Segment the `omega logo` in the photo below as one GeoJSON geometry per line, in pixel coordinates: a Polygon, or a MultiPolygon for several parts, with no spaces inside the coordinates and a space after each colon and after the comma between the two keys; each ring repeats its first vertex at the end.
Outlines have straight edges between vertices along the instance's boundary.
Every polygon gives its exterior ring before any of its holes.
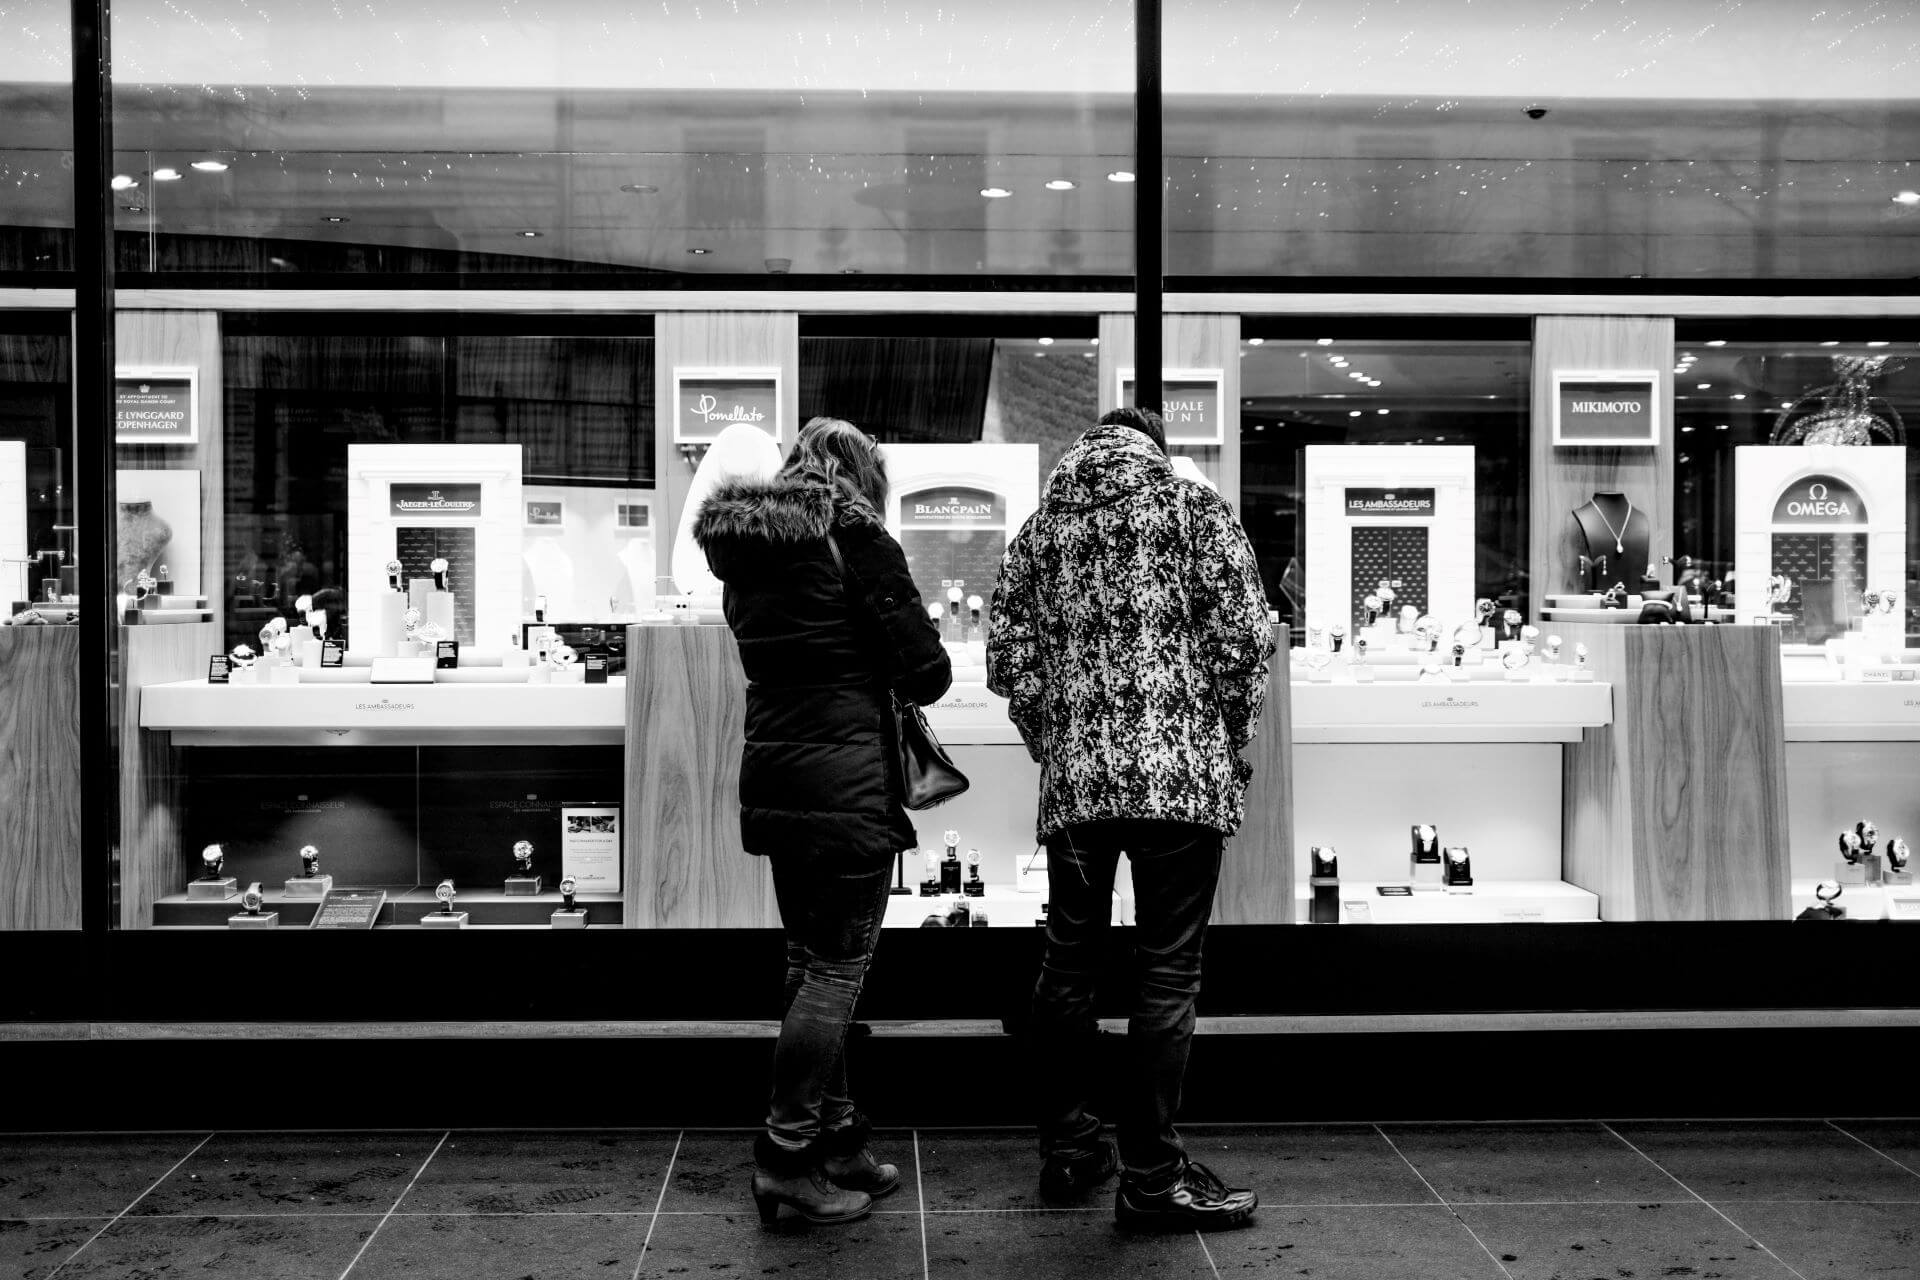
{"type": "Polygon", "coordinates": [[[1809,485],[1806,500],[1793,500],[1788,502],[1788,514],[1795,516],[1851,516],[1852,506],[1844,500],[1836,501],[1829,498],[1829,487],[1824,483],[1817,481],[1809,485]]]}

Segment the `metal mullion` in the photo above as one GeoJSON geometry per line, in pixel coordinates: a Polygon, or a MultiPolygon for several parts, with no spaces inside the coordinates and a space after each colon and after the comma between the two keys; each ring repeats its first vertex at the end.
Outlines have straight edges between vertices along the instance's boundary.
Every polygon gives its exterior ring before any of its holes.
{"type": "Polygon", "coordinates": [[[1164,257],[1164,177],[1161,26],[1163,0],[1136,0],[1135,183],[1135,403],[1158,409],[1162,402],[1164,257]]]}

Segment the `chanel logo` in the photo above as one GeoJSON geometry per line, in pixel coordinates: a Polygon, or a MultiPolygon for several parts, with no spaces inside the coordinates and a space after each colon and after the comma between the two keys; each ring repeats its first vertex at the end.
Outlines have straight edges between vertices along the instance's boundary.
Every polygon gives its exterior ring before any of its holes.
{"type": "Polygon", "coordinates": [[[1816,482],[1809,486],[1808,494],[1811,499],[1817,501],[1822,501],[1828,498],[1828,486],[1823,483],[1816,482]]]}

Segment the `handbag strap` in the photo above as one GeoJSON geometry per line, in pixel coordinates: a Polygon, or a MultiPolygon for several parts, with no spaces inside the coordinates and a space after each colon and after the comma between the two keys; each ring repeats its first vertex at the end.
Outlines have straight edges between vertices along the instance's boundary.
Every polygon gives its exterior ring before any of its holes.
{"type": "MultiPolygon", "coordinates": [[[[858,615],[858,599],[849,584],[847,566],[831,530],[825,536],[826,545],[833,560],[840,580],[843,595],[848,607],[850,620],[858,615]]],[[[897,715],[904,708],[914,705],[900,699],[889,686],[885,691],[897,715]]]]}

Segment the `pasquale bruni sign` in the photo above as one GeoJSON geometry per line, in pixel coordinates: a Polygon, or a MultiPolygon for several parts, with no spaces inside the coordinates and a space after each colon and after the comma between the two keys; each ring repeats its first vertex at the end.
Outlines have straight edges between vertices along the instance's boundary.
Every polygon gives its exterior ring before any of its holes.
{"type": "Polygon", "coordinates": [[[390,507],[392,516],[477,518],[482,514],[481,484],[477,483],[445,484],[425,484],[397,483],[390,486],[390,507]]]}
{"type": "Polygon", "coordinates": [[[901,505],[901,522],[903,527],[920,528],[1003,528],[1006,524],[1006,498],[1002,495],[977,487],[945,486],[903,495],[901,505]]]}
{"type": "Polygon", "coordinates": [[[1432,518],[1436,510],[1436,490],[1432,488],[1350,488],[1345,489],[1345,512],[1348,517],[1432,518]]]}
{"type": "Polygon", "coordinates": [[[1824,527],[1865,526],[1869,521],[1866,505],[1858,491],[1845,481],[1829,474],[1813,474],[1792,482],[1776,501],[1772,518],[1775,526],[1824,527]]]}
{"type": "Polygon", "coordinates": [[[1659,378],[1655,372],[1605,372],[1583,373],[1561,372],[1554,375],[1554,443],[1564,445],[1650,446],[1657,443],[1659,431],[1659,378]]]}
{"type": "MultiPolygon", "coordinates": [[[[1222,443],[1223,425],[1220,407],[1221,370],[1168,370],[1163,373],[1161,412],[1168,445],[1212,445],[1222,443]]],[[[1124,368],[1119,371],[1118,404],[1129,405],[1136,403],[1134,370],[1124,368]]]]}

